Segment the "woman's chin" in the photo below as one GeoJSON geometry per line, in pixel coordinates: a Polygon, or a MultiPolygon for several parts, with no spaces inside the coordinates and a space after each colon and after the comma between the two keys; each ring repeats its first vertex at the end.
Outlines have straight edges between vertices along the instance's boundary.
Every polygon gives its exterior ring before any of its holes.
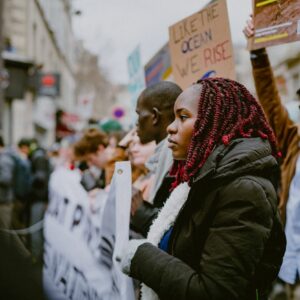
{"type": "Polygon", "coordinates": [[[185,157],[181,154],[177,152],[176,154],[176,151],[172,151],[172,155],[174,160],[181,160],[179,161],[184,160],[186,160],[186,157],[185,157]]]}

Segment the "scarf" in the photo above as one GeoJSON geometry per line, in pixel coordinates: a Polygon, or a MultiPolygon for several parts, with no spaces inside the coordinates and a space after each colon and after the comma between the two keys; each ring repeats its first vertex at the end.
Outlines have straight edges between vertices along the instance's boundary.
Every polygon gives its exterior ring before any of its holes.
{"type": "MultiPolygon", "coordinates": [[[[147,241],[157,246],[161,240],[164,234],[168,231],[170,227],[174,225],[176,218],[180,210],[186,201],[190,190],[190,188],[186,182],[184,182],[177,186],[172,192],[170,196],[160,211],[157,217],[154,221],[149,230],[147,238],[147,241]]],[[[159,299],[156,293],[150,288],[144,284],[142,284],[141,291],[141,300],[157,300],[159,299]]]]}

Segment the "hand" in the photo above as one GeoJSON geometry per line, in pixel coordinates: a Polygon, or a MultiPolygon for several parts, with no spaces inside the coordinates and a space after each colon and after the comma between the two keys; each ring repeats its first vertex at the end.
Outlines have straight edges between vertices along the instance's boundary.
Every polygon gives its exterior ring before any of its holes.
{"type": "Polygon", "coordinates": [[[121,261],[121,267],[124,274],[130,275],[131,262],[139,246],[146,242],[146,239],[134,239],[129,241],[125,251],[123,251],[123,255],[120,259],[121,261]]]}
{"type": "Polygon", "coordinates": [[[107,191],[107,194],[110,190],[111,184],[108,184],[104,189],[106,193],[107,191]]]}
{"type": "Polygon", "coordinates": [[[94,189],[88,192],[89,205],[90,207],[91,212],[95,213],[96,211],[96,198],[100,191],[99,187],[94,189]]]}
{"type": "Polygon", "coordinates": [[[93,189],[88,192],[88,194],[89,198],[94,200],[98,194],[100,190],[99,188],[95,188],[93,189]]]}
{"type": "Polygon", "coordinates": [[[136,189],[133,185],[132,190],[132,194],[131,211],[131,215],[133,216],[138,208],[144,200],[142,194],[142,192],[138,189],[136,189]]]}
{"type": "Polygon", "coordinates": [[[246,37],[246,38],[250,38],[254,36],[255,31],[254,27],[253,18],[252,14],[251,14],[249,19],[246,21],[246,25],[243,31],[243,32],[246,37]]]}

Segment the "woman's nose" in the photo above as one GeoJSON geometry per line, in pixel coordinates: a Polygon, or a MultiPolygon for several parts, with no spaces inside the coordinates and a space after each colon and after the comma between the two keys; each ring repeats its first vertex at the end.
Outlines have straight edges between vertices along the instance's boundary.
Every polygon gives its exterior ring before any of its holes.
{"type": "Polygon", "coordinates": [[[175,120],[170,124],[168,125],[167,129],[167,133],[170,134],[174,134],[176,131],[176,123],[175,125],[176,120],[175,120]]]}
{"type": "Polygon", "coordinates": [[[139,147],[138,146],[137,144],[134,144],[131,149],[131,152],[134,153],[138,152],[139,147]]]}

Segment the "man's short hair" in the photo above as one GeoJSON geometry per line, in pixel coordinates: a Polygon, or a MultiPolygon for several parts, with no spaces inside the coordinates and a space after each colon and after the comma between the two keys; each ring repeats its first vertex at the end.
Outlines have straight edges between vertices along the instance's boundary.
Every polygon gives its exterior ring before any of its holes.
{"type": "Polygon", "coordinates": [[[87,154],[96,153],[99,147],[99,145],[102,145],[106,147],[108,143],[108,138],[106,134],[98,129],[94,128],[91,128],[86,130],[83,136],[74,146],[74,153],[77,159],[83,159],[87,154]]]}
{"type": "Polygon", "coordinates": [[[174,104],[178,96],[182,93],[182,89],[176,84],[172,82],[168,81],[162,81],[149,87],[144,90],[140,96],[140,99],[150,108],[156,107],[161,110],[166,109],[172,109],[173,111],[174,104]]]}
{"type": "Polygon", "coordinates": [[[21,138],[18,143],[18,146],[19,148],[24,146],[29,147],[31,146],[31,139],[27,138],[21,138]]]}

